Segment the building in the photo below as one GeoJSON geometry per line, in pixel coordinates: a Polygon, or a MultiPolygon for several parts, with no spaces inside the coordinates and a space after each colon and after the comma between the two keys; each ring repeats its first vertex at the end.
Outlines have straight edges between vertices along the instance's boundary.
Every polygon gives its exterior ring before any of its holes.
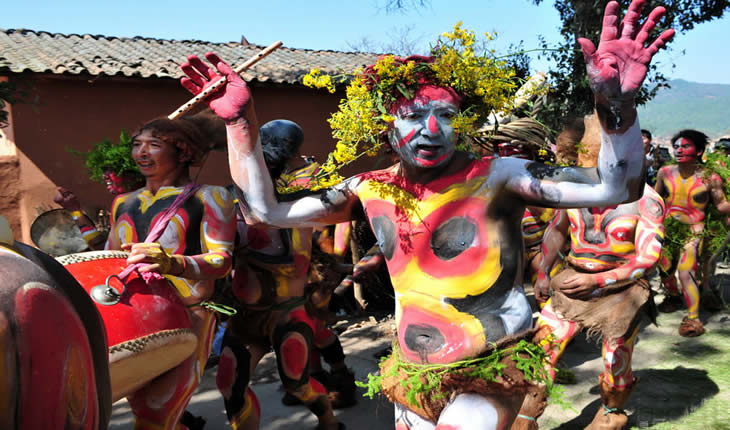
{"type": "MultiPolygon", "coordinates": [[[[123,129],[131,132],[145,121],[169,114],[191,97],[177,82],[183,74],[179,68],[188,55],[215,52],[232,65],[241,64],[264,47],[246,42],[214,43],[199,41],[164,40],[138,37],[124,38],[97,35],[55,34],[37,31],[0,29],[0,80],[11,82],[24,92],[23,101],[9,107],[9,125],[0,131],[0,213],[9,219],[18,239],[30,244],[29,228],[38,213],[54,207],[52,200],[57,186],[63,186],[76,192],[88,214],[109,208],[112,198],[101,184],[92,183],[88,178],[82,161],[67,149],[85,151],[105,138],[115,140],[123,129]]],[[[374,62],[376,54],[307,50],[281,47],[242,75],[253,90],[258,118],[261,123],[277,118],[292,119],[305,129],[304,151],[322,160],[334,145],[326,119],[335,110],[342,95],[303,87],[300,79],[314,67],[331,74],[347,72],[374,62]]],[[[199,182],[225,185],[231,182],[225,153],[212,153],[199,173],[199,182]]]]}

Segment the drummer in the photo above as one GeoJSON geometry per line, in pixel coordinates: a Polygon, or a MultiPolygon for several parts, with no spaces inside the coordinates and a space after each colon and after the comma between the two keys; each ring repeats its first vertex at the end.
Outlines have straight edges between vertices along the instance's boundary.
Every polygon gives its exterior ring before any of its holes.
{"type": "Polygon", "coordinates": [[[128,399],[136,419],[135,429],[171,429],[175,428],[201,377],[210,350],[215,320],[214,314],[198,305],[210,297],[213,291],[213,281],[226,275],[231,270],[235,220],[231,195],[224,187],[203,185],[177,209],[157,243],[142,243],[159,218],[191,182],[189,171],[190,167],[199,165],[212,144],[206,131],[224,124],[212,116],[198,116],[171,120],[164,118],[148,122],[133,133],[132,156],[145,180],[145,186],[138,190],[117,196],[112,204],[110,233],[106,243],[106,249],[122,249],[130,252],[127,262],[148,264],[139,272],[155,272],[167,276],[180,293],[185,304],[190,307],[194,329],[199,339],[199,345],[195,353],[176,368],[163,375],[128,399]]]}

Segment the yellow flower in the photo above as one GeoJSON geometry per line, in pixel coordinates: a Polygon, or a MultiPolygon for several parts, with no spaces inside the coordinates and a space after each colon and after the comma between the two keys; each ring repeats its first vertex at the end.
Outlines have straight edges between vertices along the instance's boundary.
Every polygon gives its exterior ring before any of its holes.
{"type": "Polygon", "coordinates": [[[312,68],[309,73],[302,78],[302,82],[305,86],[313,88],[323,88],[327,89],[331,93],[335,93],[335,88],[334,83],[331,76],[327,75],[322,75],[320,70],[316,68],[312,68]]]}
{"type": "MultiPolygon", "coordinates": [[[[346,97],[340,101],[337,111],[328,120],[337,146],[321,167],[321,174],[310,188],[317,189],[333,185],[343,180],[336,172],[343,166],[364,155],[373,156],[377,154],[381,144],[378,137],[396,120],[389,110],[398,99],[413,97],[418,87],[418,79],[423,78],[438,85],[452,87],[463,99],[462,111],[452,119],[451,124],[455,131],[461,135],[469,135],[476,132],[490,114],[510,106],[515,88],[515,73],[506,62],[496,59],[492,49],[480,54],[475,51],[476,36],[471,30],[463,29],[461,21],[449,32],[444,32],[432,51],[433,62],[410,61],[406,62],[397,61],[394,55],[380,57],[373,67],[376,76],[365,75],[362,70],[357,70],[345,90],[346,97]]],[[[313,70],[302,79],[304,85],[317,88],[325,88],[334,93],[335,86],[331,76],[322,74],[317,68],[313,70]]],[[[485,33],[487,40],[493,40],[497,33],[485,33]]]]}

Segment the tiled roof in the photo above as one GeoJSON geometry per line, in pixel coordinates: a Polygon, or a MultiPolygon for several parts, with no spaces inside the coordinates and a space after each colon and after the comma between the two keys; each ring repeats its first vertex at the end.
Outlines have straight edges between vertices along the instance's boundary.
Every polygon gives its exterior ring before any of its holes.
{"type": "MultiPolygon", "coordinates": [[[[0,73],[9,71],[18,73],[26,71],[60,74],[80,74],[139,77],[180,78],[182,74],[179,65],[191,54],[201,55],[212,50],[235,67],[257,53],[263,46],[242,44],[233,42],[219,43],[196,41],[165,40],[139,37],[124,38],[95,35],[60,34],[20,29],[0,30],[0,73]]],[[[376,54],[310,50],[281,47],[243,74],[245,79],[289,84],[301,82],[301,77],[315,67],[330,73],[348,71],[375,62],[376,54]]]]}

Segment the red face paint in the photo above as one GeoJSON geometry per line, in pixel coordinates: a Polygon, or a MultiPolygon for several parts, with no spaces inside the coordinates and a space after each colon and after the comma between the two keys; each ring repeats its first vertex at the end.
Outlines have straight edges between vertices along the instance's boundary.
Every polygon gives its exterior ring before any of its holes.
{"type": "Polygon", "coordinates": [[[123,179],[116,174],[117,173],[110,171],[104,172],[103,179],[107,189],[111,194],[116,195],[124,193],[128,191],[125,188],[123,179]]]}
{"type": "Polygon", "coordinates": [[[413,129],[405,136],[399,140],[398,141],[398,148],[400,148],[404,145],[408,143],[413,137],[415,135],[416,131],[417,130],[413,129]]]}
{"type": "Polygon", "coordinates": [[[391,115],[397,113],[401,107],[407,106],[415,103],[423,105],[431,101],[441,101],[459,106],[461,102],[461,98],[452,88],[446,87],[441,87],[433,85],[422,85],[416,92],[413,99],[406,99],[405,97],[401,97],[393,106],[390,110],[391,115]]]}
{"type": "Polygon", "coordinates": [[[432,115],[428,117],[428,128],[430,132],[435,134],[439,132],[439,129],[436,118],[436,117],[432,115]]]}
{"type": "Polygon", "coordinates": [[[419,89],[412,100],[401,99],[392,110],[396,117],[391,132],[391,142],[402,163],[419,168],[431,168],[448,162],[455,151],[456,135],[451,125],[451,120],[458,112],[460,100],[457,94],[450,88],[445,88],[429,85],[425,85],[419,89]]]}
{"type": "Polygon", "coordinates": [[[690,140],[685,138],[681,138],[674,142],[674,147],[675,157],[679,163],[687,163],[696,162],[699,157],[696,145],[690,140]]]}
{"type": "Polygon", "coordinates": [[[438,165],[446,159],[450,154],[447,153],[433,160],[423,159],[425,158],[416,157],[414,158],[421,166],[426,167],[434,167],[438,165]]]}

